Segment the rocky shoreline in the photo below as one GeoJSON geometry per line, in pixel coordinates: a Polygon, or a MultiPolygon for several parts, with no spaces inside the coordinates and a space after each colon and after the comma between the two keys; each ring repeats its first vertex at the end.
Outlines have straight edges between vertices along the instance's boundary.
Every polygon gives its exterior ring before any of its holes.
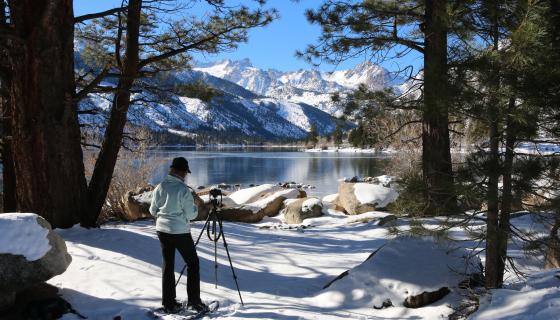
{"type": "MultiPolygon", "coordinates": [[[[258,185],[250,184],[245,188],[239,184],[229,184],[223,183],[208,187],[199,185],[193,193],[199,213],[196,220],[205,220],[212,208],[211,199],[209,193],[211,189],[218,188],[223,192],[220,201],[220,212],[224,220],[235,222],[256,223],[262,221],[266,217],[272,217],[281,216],[282,223],[291,224],[301,224],[307,219],[321,216],[328,210],[335,210],[347,215],[356,215],[385,209],[391,203],[397,200],[399,194],[394,187],[396,178],[391,176],[384,175],[375,177],[361,177],[344,178],[339,181],[338,193],[329,195],[321,198],[308,196],[305,190],[315,189],[317,187],[311,185],[292,181],[258,185]]],[[[148,210],[153,186],[147,186],[127,193],[124,198],[127,218],[132,221],[150,217],[148,210]]]]}

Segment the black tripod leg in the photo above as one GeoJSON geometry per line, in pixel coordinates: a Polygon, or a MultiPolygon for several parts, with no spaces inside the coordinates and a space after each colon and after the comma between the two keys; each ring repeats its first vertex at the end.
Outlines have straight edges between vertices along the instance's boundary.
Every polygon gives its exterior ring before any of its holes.
{"type": "MultiPolygon", "coordinates": [[[[209,214],[205,222],[195,243],[195,247],[197,246],[203,234],[205,229],[209,222],[211,215],[209,214]]],[[[180,280],[186,269],[187,265],[185,264],[180,273],[180,275],[176,282],[175,286],[177,287],[178,283],[179,285],[180,280]]]]}
{"type": "Polygon", "coordinates": [[[240,291],[237,277],[234,269],[229,251],[227,242],[225,238],[225,234],[224,234],[222,225],[222,221],[220,218],[219,222],[220,226],[220,230],[223,242],[224,247],[226,251],[230,266],[232,273],[236,286],[240,299],[242,306],[244,306],[244,304],[240,291]]]}
{"type": "Polygon", "coordinates": [[[218,240],[216,232],[217,232],[216,229],[215,220],[214,222],[213,232],[214,240],[214,258],[215,262],[214,266],[215,274],[215,288],[217,288],[218,276],[218,271],[217,252],[217,244],[218,240]]]}

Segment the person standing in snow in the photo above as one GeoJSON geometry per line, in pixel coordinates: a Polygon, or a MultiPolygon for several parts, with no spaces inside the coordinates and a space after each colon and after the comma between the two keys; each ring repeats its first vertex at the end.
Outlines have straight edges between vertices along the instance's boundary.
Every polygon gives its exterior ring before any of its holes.
{"type": "Polygon", "coordinates": [[[206,310],[207,306],[200,299],[200,285],[199,262],[195,246],[190,231],[190,220],[197,218],[197,208],[194,203],[194,199],[189,187],[185,184],[184,179],[190,171],[188,162],[184,157],[173,158],[169,173],[163,181],[154,189],[152,201],[149,211],[156,219],[156,231],[160,241],[163,259],[162,274],[162,304],[166,313],[177,313],[183,305],[176,300],[176,293],[174,267],[175,250],[178,250],[187,265],[187,288],[188,300],[187,307],[200,312],[206,310]]]}

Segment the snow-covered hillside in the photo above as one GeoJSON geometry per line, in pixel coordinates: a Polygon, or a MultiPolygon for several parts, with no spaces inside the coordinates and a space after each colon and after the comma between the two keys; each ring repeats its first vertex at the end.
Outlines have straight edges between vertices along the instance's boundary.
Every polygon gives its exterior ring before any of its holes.
{"type": "Polygon", "coordinates": [[[290,72],[283,72],[271,69],[263,70],[254,67],[248,59],[237,61],[225,60],[214,63],[200,63],[194,69],[235,83],[257,94],[297,103],[302,102],[316,107],[330,114],[339,116],[342,110],[340,106],[335,105],[330,98],[331,94],[337,92],[345,92],[357,88],[360,84],[364,84],[371,89],[382,89],[388,87],[398,87],[403,81],[385,69],[368,61],[359,64],[352,69],[329,72],[321,72],[314,70],[301,70],[290,72]]]}
{"type": "MultiPolygon", "coordinates": [[[[336,126],[336,120],[329,114],[307,104],[287,101],[274,98],[266,98],[245,89],[234,83],[198,71],[187,71],[165,79],[165,85],[176,83],[189,83],[201,81],[217,90],[220,94],[207,102],[194,98],[183,97],[170,93],[165,102],[156,96],[152,97],[147,93],[142,93],[148,96],[148,105],[133,105],[130,110],[128,116],[130,122],[135,125],[149,128],[154,131],[164,131],[174,134],[181,134],[188,136],[202,132],[226,135],[232,135],[254,137],[265,139],[304,139],[314,124],[320,134],[325,135],[334,131],[336,126]]],[[[87,113],[80,116],[83,123],[102,125],[110,107],[111,95],[92,95],[81,104],[82,109],[89,109],[96,108],[102,112],[98,115],[91,115],[87,113]]]]}
{"type": "MultiPolygon", "coordinates": [[[[383,68],[370,62],[363,62],[352,69],[329,72],[321,72],[314,70],[300,70],[292,72],[283,72],[271,69],[263,70],[254,67],[248,59],[238,61],[226,60],[214,63],[196,63],[193,69],[142,80],[151,86],[161,90],[152,94],[144,86],[135,91],[142,92],[142,100],[149,101],[143,105],[133,105],[129,114],[129,119],[132,124],[156,131],[163,131],[192,137],[199,133],[227,136],[246,136],[264,139],[301,139],[307,137],[313,124],[321,135],[327,135],[335,130],[337,121],[335,117],[342,115],[343,105],[334,103],[331,98],[333,93],[346,93],[364,84],[371,89],[380,89],[392,87],[400,91],[403,81],[383,68]],[[179,85],[201,82],[213,88],[219,94],[207,102],[174,94],[168,89],[179,85]],[[168,95],[164,101],[160,96],[162,92],[168,95]]],[[[82,102],[82,110],[98,109],[102,111],[101,115],[92,116],[88,111],[81,116],[81,122],[103,127],[110,105],[111,95],[94,95],[82,102]]],[[[77,68],[89,68],[77,54],[77,68]]],[[[105,86],[116,86],[108,80],[105,86]]]]}

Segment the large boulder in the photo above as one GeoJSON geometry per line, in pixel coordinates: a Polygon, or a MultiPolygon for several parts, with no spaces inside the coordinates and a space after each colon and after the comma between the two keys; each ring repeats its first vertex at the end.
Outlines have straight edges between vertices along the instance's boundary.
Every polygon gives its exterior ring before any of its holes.
{"type": "Polygon", "coordinates": [[[64,272],[72,261],[64,241],[57,233],[53,232],[49,223],[38,215],[30,213],[8,213],[0,215],[0,310],[9,308],[14,301],[16,293],[36,285],[64,272]]]}
{"type": "Polygon", "coordinates": [[[339,185],[339,192],[338,205],[343,208],[347,214],[354,215],[381,209],[384,209],[389,204],[398,198],[398,194],[396,190],[378,184],[366,183],[348,183],[344,182],[339,185]]]}
{"type": "Polygon", "coordinates": [[[299,199],[289,202],[286,207],[282,211],[284,214],[285,222],[289,224],[298,224],[302,223],[305,219],[314,217],[318,217],[322,215],[323,204],[320,199],[314,198],[302,198],[304,199],[299,199]]]}
{"type": "Polygon", "coordinates": [[[462,284],[471,279],[480,276],[480,260],[472,255],[468,249],[459,247],[453,242],[428,237],[422,238],[401,236],[376,249],[363,263],[343,273],[325,286],[323,291],[312,299],[311,303],[319,307],[345,309],[362,309],[374,310],[371,316],[388,316],[383,309],[391,308],[391,314],[405,314],[409,319],[426,313],[408,308],[420,308],[430,304],[430,313],[445,316],[454,312],[453,307],[457,307],[460,302],[460,292],[462,284]],[[445,300],[434,305],[440,298],[445,300]],[[448,299],[444,298],[448,295],[453,295],[448,299]]]}
{"type": "Polygon", "coordinates": [[[135,190],[130,190],[123,196],[122,201],[124,205],[125,211],[125,216],[127,220],[132,221],[145,218],[150,217],[149,209],[152,197],[153,186],[149,185],[147,186],[138,188],[135,190]]]}
{"type": "Polygon", "coordinates": [[[337,193],[335,194],[331,194],[323,197],[322,199],[322,203],[323,203],[325,207],[333,209],[337,211],[338,211],[344,212],[346,210],[341,206],[339,204],[339,194],[337,193]]]}

